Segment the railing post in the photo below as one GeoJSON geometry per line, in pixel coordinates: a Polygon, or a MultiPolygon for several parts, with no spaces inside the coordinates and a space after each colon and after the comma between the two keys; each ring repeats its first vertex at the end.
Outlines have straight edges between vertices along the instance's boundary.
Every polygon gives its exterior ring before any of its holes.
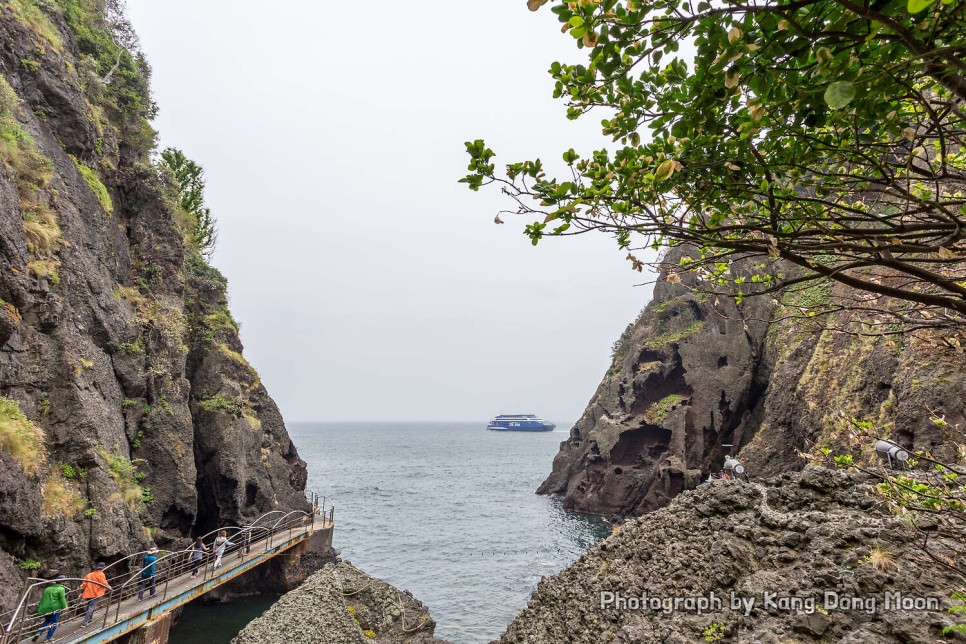
{"type": "Polygon", "coordinates": [[[109,591],[107,605],[105,608],[105,612],[103,621],[102,625],[102,629],[106,629],[108,617],[110,611],[110,607],[113,599],[113,588],[109,591]]]}
{"type": "Polygon", "coordinates": [[[26,591],[28,594],[25,601],[24,600],[23,609],[20,616],[20,621],[18,627],[16,641],[21,641],[23,634],[23,630],[25,617],[30,603],[29,598],[29,591],[26,591]]]}
{"type": "MultiPolygon", "coordinates": [[[[30,579],[28,574],[28,578],[24,580],[24,583],[22,588],[21,597],[24,597],[22,606],[18,607],[18,610],[22,610],[25,613],[29,604],[29,596],[28,596],[30,585],[30,579]]],[[[15,613],[11,618],[9,626],[10,630],[8,633],[5,631],[7,637],[13,634],[18,615],[15,613]]],[[[18,631],[18,635],[14,641],[20,641],[20,634],[18,631]]],[[[20,628],[22,629],[22,618],[20,628]]]]}
{"type": "Polygon", "coordinates": [[[162,597],[162,601],[166,600],[168,586],[169,580],[171,576],[170,563],[165,575],[164,581],[164,585],[162,597]]]}

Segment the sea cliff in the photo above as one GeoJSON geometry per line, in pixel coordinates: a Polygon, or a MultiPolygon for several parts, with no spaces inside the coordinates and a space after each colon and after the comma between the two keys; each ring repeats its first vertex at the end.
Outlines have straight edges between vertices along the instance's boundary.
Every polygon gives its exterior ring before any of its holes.
{"type": "Polygon", "coordinates": [[[652,300],[616,343],[612,363],[584,412],[563,443],[539,492],[562,495],[567,509],[605,515],[634,516],[663,507],[681,491],[694,488],[711,473],[719,471],[726,455],[736,455],[756,477],[803,469],[807,462],[801,455],[822,448],[874,460],[869,437],[857,443],[850,433],[850,419],[869,424],[869,431],[900,441],[904,447],[956,462],[966,420],[966,376],[961,345],[949,332],[865,336],[849,323],[849,312],[813,319],[803,312],[815,304],[855,296],[841,288],[820,284],[782,295],[749,297],[740,303],[725,295],[714,295],[690,276],[676,277],[674,269],[688,249],[678,247],[665,256],[652,300]]]}
{"type": "MultiPolygon", "coordinates": [[[[148,64],[137,50],[135,36],[112,2],[89,0],[5,0],[0,3],[0,379],[0,603],[9,604],[27,572],[85,573],[93,561],[116,559],[151,546],[176,547],[190,535],[249,520],[269,510],[305,508],[306,467],[289,438],[281,416],[254,369],[245,360],[237,326],[228,309],[225,278],[207,262],[193,232],[198,222],[179,205],[177,179],[155,159],[154,104],[150,97],[148,64]]],[[[279,591],[301,580],[287,579],[279,591]]]]}

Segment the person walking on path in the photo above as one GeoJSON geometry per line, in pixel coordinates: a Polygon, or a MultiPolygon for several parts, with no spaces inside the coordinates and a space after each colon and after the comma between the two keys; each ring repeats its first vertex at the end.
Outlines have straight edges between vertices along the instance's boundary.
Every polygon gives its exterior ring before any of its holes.
{"type": "Polygon", "coordinates": [[[193,579],[197,578],[199,571],[198,569],[201,565],[204,559],[205,555],[209,550],[208,546],[204,545],[202,537],[197,537],[193,545],[188,548],[191,552],[190,558],[192,571],[191,578],[193,579]]]}
{"type": "Polygon", "coordinates": [[[156,571],[158,556],[158,549],[153,546],[143,558],[141,576],[138,588],[138,601],[142,601],[144,592],[146,589],[150,588],[150,597],[154,596],[156,592],[156,571]]]}
{"type": "Polygon", "coordinates": [[[108,583],[104,571],[106,566],[102,561],[96,565],[96,569],[87,575],[82,583],[82,590],[81,599],[88,602],[85,617],[80,627],[86,627],[92,620],[98,601],[107,591],[111,589],[108,583]]]}
{"type": "Polygon", "coordinates": [[[219,568],[222,564],[222,558],[227,547],[235,545],[235,544],[227,539],[227,531],[221,530],[216,538],[214,542],[214,551],[216,558],[214,565],[214,569],[219,568]]]}
{"type": "Polygon", "coordinates": [[[46,587],[37,608],[38,615],[44,616],[44,620],[36,634],[30,640],[35,643],[45,630],[49,627],[45,640],[51,641],[56,630],[60,617],[61,611],[67,608],[66,592],[61,580],[65,579],[65,575],[56,575],[56,581],[50,585],[46,587]]]}

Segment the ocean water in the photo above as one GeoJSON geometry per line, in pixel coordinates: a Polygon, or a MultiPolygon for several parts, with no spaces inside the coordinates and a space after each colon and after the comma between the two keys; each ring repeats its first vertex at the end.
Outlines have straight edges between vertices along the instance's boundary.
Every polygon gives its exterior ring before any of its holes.
{"type": "MultiPolygon", "coordinates": [[[[498,637],[543,577],[560,571],[610,530],[598,518],[564,513],[560,501],[533,493],[550,471],[552,460],[567,432],[519,433],[487,431],[482,423],[288,423],[288,429],[309,469],[309,486],[336,506],[334,544],[344,559],[402,589],[407,589],[428,606],[438,625],[436,635],[457,644],[488,642],[498,637]]],[[[223,618],[224,626],[212,630],[211,615],[221,615],[214,606],[212,612],[187,615],[177,627],[181,634],[204,632],[207,644],[226,642],[252,617],[248,611],[235,611],[235,618],[223,618]]]]}

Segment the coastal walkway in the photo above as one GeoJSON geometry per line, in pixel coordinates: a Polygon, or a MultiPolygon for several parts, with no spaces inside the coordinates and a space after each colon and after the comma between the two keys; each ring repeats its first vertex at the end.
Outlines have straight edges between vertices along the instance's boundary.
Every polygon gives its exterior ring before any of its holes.
{"type": "MultiPolygon", "coordinates": [[[[112,563],[104,570],[110,588],[98,602],[92,622],[85,627],[81,625],[87,608],[87,600],[80,599],[82,578],[60,579],[67,591],[68,607],[62,611],[59,624],[52,642],[59,644],[96,644],[112,641],[135,630],[134,641],[155,644],[165,644],[171,621],[171,611],[252,570],[263,563],[319,538],[330,546],[334,519],[334,508],[326,505],[326,500],[313,494],[309,496],[311,511],[269,512],[247,526],[228,526],[219,528],[204,536],[205,544],[209,546],[219,531],[226,530],[233,545],[226,549],[220,568],[214,569],[215,557],[209,552],[202,561],[191,561],[191,550],[159,551],[155,571],[155,593],[152,597],[146,583],[142,583],[143,559],[147,552],[136,553],[112,563]],[[137,599],[142,586],[144,600],[137,599]]],[[[18,644],[31,641],[44,619],[35,610],[44,588],[54,582],[50,580],[29,578],[17,608],[0,614],[0,644],[18,644]]]]}

